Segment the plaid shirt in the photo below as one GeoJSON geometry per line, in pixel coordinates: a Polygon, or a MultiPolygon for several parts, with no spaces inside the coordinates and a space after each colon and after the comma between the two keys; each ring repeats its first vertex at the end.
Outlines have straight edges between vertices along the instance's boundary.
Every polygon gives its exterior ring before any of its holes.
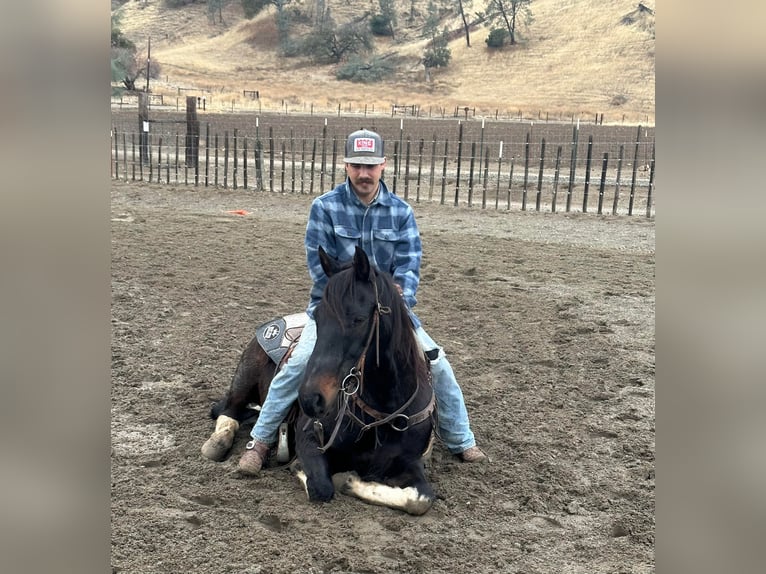
{"type": "Polygon", "coordinates": [[[333,190],[318,197],[312,203],[305,236],[305,245],[309,272],[313,282],[307,313],[313,318],[313,311],[319,303],[328,278],[321,267],[318,251],[320,244],[330,256],[342,261],[348,261],[353,257],[355,246],[360,245],[377,269],[391,274],[398,285],[402,287],[404,299],[415,327],[420,327],[420,321],[411,309],[416,305],[416,292],[419,284],[422,247],[419,232],[411,206],[390,191],[381,180],[378,195],[369,206],[363,204],[354,193],[347,180],[333,190]]]}

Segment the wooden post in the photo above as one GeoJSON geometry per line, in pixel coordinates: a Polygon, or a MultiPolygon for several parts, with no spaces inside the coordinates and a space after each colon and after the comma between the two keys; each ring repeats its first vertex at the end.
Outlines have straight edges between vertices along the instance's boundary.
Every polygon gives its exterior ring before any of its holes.
{"type": "Polygon", "coordinates": [[[114,175],[115,179],[119,179],[119,163],[118,140],[118,135],[117,130],[113,131],[114,149],[114,175]]]}
{"type": "Polygon", "coordinates": [[[178,133],[176,133],[175,144],[175,159],[174,164],[175,182],[178,183],[179,181],[179,152],[180,146],[179,137],[180,137],[178,133]]]}
{"type": "Polygon", "coordinates": [[[326,148],[327,126],[327,118],[325,120],[322,132],[322,144],[321,155],[320,178],[320,194],[324,192],[324,181],[326,166],[326,148]]]}
{"type": "Polygon", "coordinates": [[[421,170],[422,172],[422,159],[424,144],[424,140],[422,137],[419,142],[418,155],[418,165],[416,185],[416,202],[420,202],[421,170]]]}
{"type": "Polygon", "coordinates": [[[473,189],[474,169],[475,165],[476,143],[472,141],[471,146],[471,154],[469,166],[468,191],[468,206],[471,207],[472,205],[473,193],[473,189]]]}
{"type": "Polygon", "coordinates": [[[632,176],[629,200],[628,216],[633,214],[633,210],[638,163],[639,147],[641,132],[641,127],[639,124],[637,131],[634,152],[632,171],[632,176]]]}
{"type": "Polygon", "coordinates": [[[313,140],[311,160],[310,175],[310,187],[309,194],[313,195],[314,188],[315,166],[316,161],[317,141],[316,136],[313,140]]]}
{"type": "Polygon", "coordinates": [[[570,166],[569,181],[567,192],[566,207],[566,212],[570,212],[571,202],[575,180],[577,156],[577,149],[579,141],[579,120],[573,129],[573,133],[570,166]]]}
{"type": "Polygon", "coordinates": [[[487,149],[484,150],[483,159],[484,157],[484,164],[482,186],[482,209],[486,209],[486,200],[488,180],[489,158],[489,150],[487,145],[487,149]]]}
{"type": "Polygon", "coordinates": [[[158,164],[157,183],[161,183],[162,161],[162,136],[160,136],[158,140],[158,164]]]}
{"type": "Polygon", "coordinates": [[[223,184],[224,190],[228,188],[229,159],[229,147],[228,130],[225,130],[224,135],[224,161],[223,180],[223,184]]]}
{"type": "Polygon", "coordinates": [[[510,165],[509,180],[509,184],[507,192],[507,210],[510,210],[512,197],[511,192],[513,179],[513,175],[515,158],[511,155],[510,165]]]}
{"type": "Polygon", "coordinates": [[[295,193],[295,158],[294,137],[293,128],[290,131],[290,150],[291,158],[290,156],[291,172],[291,193],[295,193]]]}
{"type": "Polygon", "coordinates": [[[616,216],[620,194],[621,176],[622,167],[624,156],[624,144],[620,144],[619,153],[617,167],[617,173],[616,180],[614,197],[613,202],[612,214],[616,216]]]}
{"type": "Polygon", "coordinates": [[[458,122],[458,127],[459,131],[458,136],[458,142],[457,165],[456,174],[455,191],[454,206],[458,205],[459,196],[460,178],[460,172],[462,155],[463,133],[463,126],[462,122],[458,122]]]}
{"type": "Polygon", "coordinates": [[[132,181],[136,181],[136,149],[135,134],[131,134],[131,152],[132,150],[131,156],[132,160],[131,162],[132,170],[131,168],[132,174],[132,181]]]}
{"type": "Polygon", "coordinates": [[[529,163],[530,145],[530,133],[527,131],[525,145],[524,151],[525,150],[524,176],[523,180],[522,203],[522,211],[526,211],[528,184],[529,163]]]}
{"type": "Polygon", "coordinates": [[[335,175],[336,175],[337,148],[337,139],[336,135],[333,135],[332,142],[332,152],[331,175],[331,189],[334,189],[336,185],[335,175]]]}
{"type": "Polygon", "coordinates": [[[432,196],[434,184],[435,171],[436,139],[436,135],[434,132],[432,139],[431,160],[430,165],[429,178],[429,188],[428,197],[429,203],[432,199],[432,196]]]}
{"type": "Polygon", "coordinates": [[[270,156],[269,161],[269,191],[274,193],[274,145],[273,126],[269,126],[269,152],[270,156]]]}
{"type": "Polygon", "coordinates": [[[445,139],[443,162],[442,172],[441,193],[440,204],[443,205],[445,204],[445,198],[447,175],[448,143],[448,139],[445,139]]]}
{"type": "Polygon", "coordinates": [[[214,177],[214,187],[218,188],[218,182],[219,160],[218,162],[219,149],[218,134],[216,133],[214,137],[214,163],[213,167],[214,177]]]}
{"type": "Polygon", "coordinates": [[[542,186],[544,166],[545,153],[546,141],[544,137],[541,141],[541,145],[540,160],[538,178],[537,183],[536,206],[536,211],[540,211],[541,207],[541,202],[542,186]]]}
{"type": "Polygon", "coordinates": [[[300,180],[300,194],[302,195],[304,194],[305,184],[304,180],[305,176],[305,163],[306,143],[306,139],[301,137],[301,157],[300,180]]]}
{"type": "Polygon", "coordinates": [[[409,171],[410,159],[411,141],[408,137],[407,141],[405,157],[405,165],[404,188],[405,188],[404,195],[405,200],[408,200],[409,186],[409,171]]]}
{"type": "Polygon", "coordinates": [[[557,148],[557,154],[554,173],[554,177],[552,197],[551,211],[554,212],[556,211],[557,190],[559,180],[560,168],[561,157],[562,151],[562,147],[560,144],[557,148]]]}
{"type": "Polygon", "coordinates": [[[185,160],[187,166],[192,167],[197,166],[199,153],[198,147],[200,128],[199,120],[197,119],[196,104],[196,97],[192,96],[187,96],[186,101],[186,122],[187,126],[186,135],[186,155],[185,160]]]}
{"type": "Polygon", "coordinates": [[[281,178],[281,182],[280,193],[285,193],[285,183],[286,161],[286,144],[283,138],[281,145],[281,173],[280,171],[281,178]]]}
{"type": "Polygon", "coordinates": [[[606,151],[603,156],[602,163],[602,169],[600,182],[598,203],[597,212],[600,216],[603,212],[603,202],[605,191],[605,187],[608,164],[608,159],[609,155],[606,151]]]}
{"type": "Polygon", "coordinates": [[[206,137],[205,144],[206,142],[205,155],[205,187],[208,187],[209,183],[209,169],[210,135],[210,128],[209,123],[206,123],[206,137]]]}
{"type": "Polygon", "coordinates": [[[654,184],[655,166],[655,147],[653,144],[652,149],[652,154],[650,162],[650,173],[648,189],[647,194],[646,217],[649,218],[651,217],[651,210],[653,195],[654,184]]]}
{"type": "Polygon", "coordinates": [[[247,159],[248,155],[247,142],[248,140],[246,136],[243,140],[243,156],[242,154],[243,160],[243,186],[246,191],[248,188],[248,164],[247,159]]]}
{"type": "MultiPolygon", "coordinates": [[[[147,163],[149,160],[148,139],[149,129],[149,98],[147,93],[139,92],[138,97],[139,148],[140,162],[142,164],[147,163]]],[[[141,178],[143,181],[143,175],[141,172],[141,178]]]]}
{"type": "Polygon", "coordinates": [[[590,181],[591,164],[592,156],[593,140],[593,136],[589,134],[589,138],[587,150],[586,167],[582,209],[583,213],[587,213],[588,200],[590,181]]]}
{"type": "MultiPolygon", "coordinates": [[[[397,187],[397,172],[395,168],[393,173],[392,192],[396,195],[397,187]]],[[[394,140],[394,157],[397,158],[400,152],[399,149],[399,142],[394,140]]]]}
{"type": "Polygon", "coordinates": [[[123,149],[123,168],[124,180],[126,181],[128,180],[127,171],[127,154],[126,135],[123,131],[122,137],[123,143],[122,141],[123,149]]]}
{"type": "Polygon", "coordinates": [[[235,190],[238,189],[238,132],[237,128],[234,128],[233,137],[233,187],[235,190]]]}

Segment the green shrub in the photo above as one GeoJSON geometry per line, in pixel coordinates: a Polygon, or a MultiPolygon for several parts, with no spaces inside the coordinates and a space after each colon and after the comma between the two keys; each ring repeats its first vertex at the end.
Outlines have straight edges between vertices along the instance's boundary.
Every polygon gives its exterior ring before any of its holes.
{"type": "Polygon", "coordinates": [[[381,14],[374,14],[370,20],[370,29],[372,33],[377,36],[393,36],[393,33],[390,18],[381,14]]]}
{"type": "Polygon", "coordinates": [[[390,60],[377,57],[367,60],[356,57],[352,57],[347,63],[339,67],[336,73],[336,79],[360,83],[372,83],[377,82],[391,75],[395,70],[395,63],[390,60]]]}
{"type": "Polygon", "coordinates": [[[499,48],[503,46],[508,35],[508,31],[503,28],[493,28],[490,32],[485,41],[489,48],[499,48]]]}

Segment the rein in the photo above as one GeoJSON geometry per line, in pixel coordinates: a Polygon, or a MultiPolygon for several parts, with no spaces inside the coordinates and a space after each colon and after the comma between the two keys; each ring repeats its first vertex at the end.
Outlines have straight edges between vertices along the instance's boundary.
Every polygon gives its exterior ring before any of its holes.
{"type": "MultiPolygon", "coordinates": [[[[417,380],[417,386],[414,392],[404,404],[392,413],[383,413],[371,407],[362,400],[360,395],[363,388],[363,376],[366,357],[374,336],[376,344],[376,366],[380,367],[380,314],[391,314],[391,308],[380,304],[377,282],[373,276],[372,283],[374,288],[376,303],[372,318],[372,325],[364,348],[359,359],[342,381],[340,387],[342,394],[335,426],[327,443],[324,443],[324,429],[322,423],[318,420],[313,421],[314,431],[320,443],[319,450],[323,453],[330,448],[336,438],[345,415],[347,414],[351,420],[361,427],[357,440],[358,441],[366,431],[388,423],[395,431],[403,432],[429,418],[435,407],[435,396],[432,388],[429,403],[424,409],[413,415],[407,415],[403,412],[413,403],[420,389],[421,381],[417,380]],[[348,406],[351,399],[355,405],[375,421],[367,424],[355,414],[348,406]]],[[[303,430],[309,427],[307,423],[303,430]]]]}

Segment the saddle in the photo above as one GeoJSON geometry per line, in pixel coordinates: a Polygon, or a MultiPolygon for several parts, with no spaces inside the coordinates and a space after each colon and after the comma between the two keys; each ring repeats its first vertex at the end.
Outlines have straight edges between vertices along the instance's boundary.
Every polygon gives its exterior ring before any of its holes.
{"type": "Polygon", "coordinates": [[[297,344],[304,327],[308,319],[308,315],[304,312],[273,319],[257,327],[255,336],[259,344],[276,365],[279,370],[297,344]]]}

